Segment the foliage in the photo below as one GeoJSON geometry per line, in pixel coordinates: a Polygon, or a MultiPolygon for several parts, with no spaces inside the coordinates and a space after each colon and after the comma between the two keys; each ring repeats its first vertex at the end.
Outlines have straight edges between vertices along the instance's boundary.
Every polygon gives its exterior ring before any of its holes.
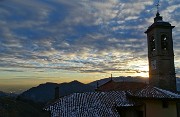
{"type": "Polygon", "coordinates": [[[48,113],[47,112],[43,112],[41,107],[37,104],[33,103],[35,104],[31,104],[18,100],[14,99],[16,98],[3,97],[1,98],[0,99],[0,117],[48,117],[48,113]]]}

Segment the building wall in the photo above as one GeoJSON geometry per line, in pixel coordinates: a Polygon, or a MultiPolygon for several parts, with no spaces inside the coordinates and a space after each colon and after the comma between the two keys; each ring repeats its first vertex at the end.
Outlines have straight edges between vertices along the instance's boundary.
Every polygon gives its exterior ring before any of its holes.
{"type": "Polygon", "coordinates": [[[180,101],[177,105],[178,116],[176,117],[180,117],[180,101]]]}
{"type": "Polygon", "coordinates": [[[164,101],[158,100],[156,101],[147,101],[145,102],[146,106],[146,117],[177,117],[177,111],[176,104],[175,100],[173,103],[173,101],[169,101],[168,108],[163,108],[162,103],[164,101]]]}
{"type": "Polygon", "coordinates": [[[145,105],[140,105],[142,106],[132,107],[125,107],[117,108],[117,110],[120,115],[120,117],[145,117],[145,107],[144,109],[145,105]]]}

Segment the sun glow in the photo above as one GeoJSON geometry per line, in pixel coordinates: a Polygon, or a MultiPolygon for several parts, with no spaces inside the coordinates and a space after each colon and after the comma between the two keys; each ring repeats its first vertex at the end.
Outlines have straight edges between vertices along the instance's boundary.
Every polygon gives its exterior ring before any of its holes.
{"type": "Polygon", "coordinates": [[[147,66],[141,66],[139,69],[140,73],[139,71],[139,76],[145,77],[149,77],[149,67],[147,66]]]}

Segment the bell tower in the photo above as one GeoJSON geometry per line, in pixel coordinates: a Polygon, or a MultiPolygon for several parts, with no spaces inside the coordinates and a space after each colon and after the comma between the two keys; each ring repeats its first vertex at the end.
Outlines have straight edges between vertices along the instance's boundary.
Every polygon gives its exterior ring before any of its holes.
{"type": "Polygon", "coordinates": [[[172,26],[169,22],[164,22],[162,16],[161,17],[158,10],[156,16],[154,19],[154,23],[149,27],[145,33],[147,34],[148,51],[149,69],[149,81],[150,85],[173,91],[176,91],[176,79],[174,61],[173,40],[172,37],[172,29],[176,26],[172,26]]]}

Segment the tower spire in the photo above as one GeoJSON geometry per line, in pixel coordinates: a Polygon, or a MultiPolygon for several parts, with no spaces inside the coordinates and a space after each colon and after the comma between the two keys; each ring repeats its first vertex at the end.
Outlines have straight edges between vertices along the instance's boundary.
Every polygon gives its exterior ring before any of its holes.
{"type": "Polygon", "coordinates": [[[161,1],[158,0],[157,4],[155,6],[157,7],[157,11],[156,16],[154,19],[154,22],[162,21],[163,20],[162,15],[161,17],[159,11],[160,3],[159,2],[161,1]]]}

